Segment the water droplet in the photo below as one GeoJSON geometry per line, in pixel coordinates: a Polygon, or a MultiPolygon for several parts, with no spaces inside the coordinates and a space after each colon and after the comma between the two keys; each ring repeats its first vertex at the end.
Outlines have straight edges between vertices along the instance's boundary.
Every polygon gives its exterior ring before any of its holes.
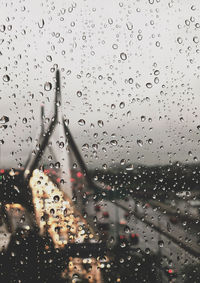
{"type": "Polygon", "coordinates": [[[142,147],[143,145],[143,141],[141,140],[137,140],[137,142],[138,146],[142,147]]]}
{"type": "Polygon", "coordinates": [[[149,138],[151,139],[147,139],[149,140],[147,141],[150,145],[153,144],[153,139],[149,138]]]}
{"type": "Polygon", "coordinates": [[[114,19],[110,18],[109,17],[108,22],[110,25],[113,24],[113,20],[114,19]]]}
{"type": "Polygon", "coordinates": [[[89,144],[86,143],[82,145],[82,150],[86,150],[89,149],[89,144]]]}
{"type": "Polygon", "coordinates": [[[69,119],[64,119],[65,126],[66,124],[68,127],[69,123],[69,119]]]}
{"type": "Polygon", "coordinates": [[[116,108],[116,105],[115,104],[111,104],[111,108],[112,110],[116,108]]]}
{"type": "Polygon", "coordinates": [[[190,21],[189,20],[185,20],[185,23],[188,27],[190,25],[190,21]]]}
{"type": "Polygon", "coordinates": [[[113,44],[112,47],[112,48],[116,50],[118,47],[118,45],[117,44],[113,44]]]}
{"type": "Polygon", "coordinates": [[[27,122],[27,118],[23,118],[22,121],[23,124],[26,124],[27,122]]]}
{"type": "Polygon", "coordinates": [[[0,32],[4,32],[6,28],[6,26],[5,25],[1,25],[0,28],[0,32]]]}
{"type": "Polygon", "coordinates": [[[161,240],[159,241],[158,242],[159,247],[164,247],[164,242],[161,240]]]}
{"type": "Polygon", "coordinates": [[[125,103],[123,102],[122,101],[119,105],[120,109],[123,109],[125,107],[125,103]]]}
{"type": "Polygon", "coordinates": [[[118,144],[116,140],[111,140],[110,143],[112,146],[116,146],[118,144]]]}
{"type": "Polygon", "coordinates": [[[61,150],[64,146],[64,142],[60,142],[59,144],[59,148],[61,148],[61,150]]]}
{"type": "Polygon", "coordinates": [[[138,33],[137,38],[140,42],[141,41],[143,37],[140,33],[139,35],[138,33]]]}
{"type": "Polygon", "coordinates": [[[146,254],[150,254],[150,249],[148,248],[146,248],[145,251],[146,254]]]}
{"type": "Polygon", "coordinates": [[[127,171],[130,171],[134,169],[134,168],[133,164],[129,164],[126,168],[127,171]]]}
{"type": "Polygon", "coordinates": [[[167,222],[167,228],[168,232],[171,232],[171,227],[169,222],[167,222]]]}
{"type": "Polygon", "coordinates": [[[156,47],[160,47],[160,42],[158,41],[156,41],[156,45],[155,43],[156,47]]]}
{"type": "Polygon", "coordinates": [[[125,242],[121,242],[120,246],[121,248],[125,248],[126,247],[126,243],[125,242]]]}
{"type": "Polygon", "coordinates": [[[0,124],[4,124],[8,122],[9,120],[10,119],[6,116],[2,116],[0,119],[0,124]]]}
{"type": "Polygon", "coordinates": [[[181,44],[182,44],[183,41],[181,37],[178,37],[177,40],[178,43],[181,44]]]}
{"type": "Polygon", "coordinates": [[[52,89],[52,84],[50,82],[46,82],[44,86],[44,90],[49,91],[52,89]]]}
{"type": "Polygon", "coordinates": [[[127,22],[126,25],[128,30],[132,30],[133,28],[133,24],[131,22],[127,22]]]}
{"type": "Polygon", "coordinates": [[[80,126],[84,126],[85,124],[85,120],[81,119],[78,121],[78,123],[80,126]]]}
{"type": "Polygon", "coordinates": [[[127,57],[126,53],[122,52],[120,55],[120,57],[122,60],[126,60],[127,58],[127,57]]]}
{"type": "Polygon", "coordinates": [[[4,83],[5,82],[9,82],[10,81],[10,77],[8,75],[4,75],[3,78],[4,83]]]}
{"type": "Polygon", "coordinates": [[[107,164],[103,164],[102,167],[105,171],[107,168],[107,164]]]}
{"type": "Polygon", "coordinates": [[[150,89],[151,87],[152,89],[152,84],[151,83],[147,83],[146,86],[146,87],[150,89]]]}
{"type": "Polygon", "coordinates": [[[45,23],[44,20],[45,19],[41,19],[38,23],[38,27],[41,28],[43,28],[45,23]]]}
{"type": "Polygon", "coordinates": [[[54,201],[57,202],[60,200],[60,197],[57,195],[53,197],[54,201]]]}
{"type": "Polygon", "coordinates": [[[98,120],[98,125],[101,129],[104,125],[104,124],[102,120],[98,120]]]}
{"type": "Polygon", "coordinates": [[[193,37],[193,42],[197,44],[199,41],[198,37],[196,36],[193,37]]]}
{"type": "Polygon", "coordinates": [[[48,62],[52,62],[52,58],[49,54],[48,56],[47,54],[46,59],[48,62]]]}
{"type": "Polygon", "coordinates": [[[124,229],[125,234],[126,233],[129,233],[130,231],[130,229],[127,225],[124,229]]]}
{"type": "Polygon", "coordinates": [[[81,91],[77,91],[77,96],[80,97],[82,96],[82,92],[81,91]]]}
{"type": "Polygon", "coordinates": [[[55,168],[58,169],[60,168],[60,162],[56,162],[55,164],[55,168]]]}
{"type": "Polygon", "coordinates": [[[145,116],[141,116],[141,120],[143,123],[146,119],[146,117],[145,116]]]}

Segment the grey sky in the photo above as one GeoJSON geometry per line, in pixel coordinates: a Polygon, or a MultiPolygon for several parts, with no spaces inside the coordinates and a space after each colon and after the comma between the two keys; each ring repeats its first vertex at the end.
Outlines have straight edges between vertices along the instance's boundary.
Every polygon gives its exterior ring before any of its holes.
{"type": "Polygon", "coordinates": [[[83,152],[89,166],[101,166],[106,163],[110,165],[112,161],[118,163],[122,159],[149,164],[162,163],[178,160],[185,162],[195,161],[199,154],[199,126],[200,84],[199,76],[200,70],[199,50],[200,6],[199,1],[121,1],[107,0],[76,1],[41,1],[1,1],[0,22],[0,64],[0,113],[9,117],[12,129],[8,128],[0,133],[4,143],[1,147],[1,162],[3,166],[20,162],[19,157],[24,161],[32,145],[26,141],[29,137],[35,138],[40,125],[40,105],[44,102],[46,115],[50,117],[53,106],[54,90],[46,91],[43,86],[49,81],[53,84],[55,64],[61,69],[63,112],[68,119],[70,128],[80,148],[84,143],[89,143],[89,150],[83,152]],[[84,127],[77,124],[80,119],[86,120],[84,127]],[[102,120],[104,124],[102,128],[98,126],[98,120],[102,120]],[[4,75],[8,75],[11,79],[6,83],[4,75]],[[111,140],[117,140],[118,145],[112,145],[111,140]],[[23,118],[27,118],[27,123],[23,123],[23,118]],[[13,151],[15,155],[9,155],[13,151]]]}

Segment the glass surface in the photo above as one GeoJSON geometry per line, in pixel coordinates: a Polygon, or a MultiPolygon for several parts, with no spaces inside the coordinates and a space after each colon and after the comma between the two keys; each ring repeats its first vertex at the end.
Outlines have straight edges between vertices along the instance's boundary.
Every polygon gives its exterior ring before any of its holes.
{"type": "Polygon", "coordinates": [[[199,160],[200,66],[199,32],[200,24],[200,5],[198,1],[164,1],[160,0],[132,1],[97,0],[63,1],[2,1],[0,12],[0,230],[0,282],[38,283],[73,282],[120,282],[124,283],[141,282],[200,282],[200,164],[199,160]]]}

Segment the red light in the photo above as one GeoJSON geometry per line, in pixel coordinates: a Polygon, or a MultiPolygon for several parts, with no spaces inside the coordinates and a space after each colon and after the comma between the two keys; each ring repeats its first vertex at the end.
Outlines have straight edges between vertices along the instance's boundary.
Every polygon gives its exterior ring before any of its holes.
{"type": "Polygon", "coordinates": [[[174,272],[172,271],[174,270],[170,269],[169,268],[168,273],[172,274],[174,272]]]}
{"type": "Polygon", "coordinates": [[[109,213],[107,212],[103,212],[103,217],[109,218],[109,213]]]}
{"type": "Polygon", "coordinates": [[[111,186],[109,185],[105,188],[107,188],[107,190],[111,190],[111,186]]]}
{"type": "Polygon", "coordinates": [[[2,169],[0,171],[1,174],[5,173],[5,171],[6,170],[2,169]]]}
{"type": "Polygon", "coordinates": [[[49,169],[45,169],[44,172],[45,174],[49,174],[50,170],[49,172],[49,169]]]}
{"type": "Polygon", "coordinates": [[[78,173],[76,174],[78,178],[80,178],[84,175],[80,172],[76,172],[78,173]]]}
{"type": "Polygon", "coordinates": [[[126,237],[124,235],[120,235],[120,239],[124,239],[126,237]]]}
{"type": "Polygon", "coordinates": [[[74,178],[70,178],[70,182],[75,182],[75,179],[74,178]]]}
{"type": "Polygon", "coordinates": [[[132,239],[133,238],[137,235],[133,233],[134,234],[131,234],[132,239]]]}
{"type": "Polygon", "coordinates": [[[100,205],[96,205],[95,207],[95,211],[97,211],[97,212],[101,210],[101,209],[100,205]]]}
{"type": "Polygon", "coordinates": [[[56,179],[57,183],[60,183],[61,178],[58,178],[56,179]]]}

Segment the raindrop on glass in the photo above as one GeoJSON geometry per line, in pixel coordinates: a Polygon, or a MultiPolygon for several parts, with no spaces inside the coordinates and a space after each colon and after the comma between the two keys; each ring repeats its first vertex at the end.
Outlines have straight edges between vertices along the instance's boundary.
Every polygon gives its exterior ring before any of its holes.
{"type": "Polygon", "coordinates": [[[131,22],[127,22],[126,25],[128,30],[132,30],[133,28],[133,24],[131,22]]]}
{"type": "Polygon", "coordinates": [[[193,38],[193,42],[197,44],[199,41],[198,37],[196,36],[194,37],[193,38]]]}
{"type": "Polygon", "coordinates": [[[183,41],[181,37],[178,37],[177,40],[178,43],[181,44],[182,44],[183,41]]]}
{"type": "Polygon", "coordinates": [[[41,28],[43,28],[45,23],[43,19],[41,19],[38,23],[38,27],[41,28]]]}
{"type": "Polygon", "coordinates": [[[23,118],[22,121],[23,124],[26,124],[27,122],[27,118],[23,118]]]}
{"type": "Polygon", "coordinates": [[[143,141],[141,140],[137,140],[137,142],[138,146],[142,147],[143,145],[143,141]]]}
{"type": "Polygon", "coordinates": [[[102,120],[98,120],[98,125],[101,129],[104,125],[104,124],[102,120]]]}
{"type": "Polygon", "coordinates": [[[111,140],[110,143],[112,146],[116,146],[118,144],[116,140],[111,140]]]}
{"type": "Polygon", "coordinates": [[[49,54],[48,56],[47,54],[46,59],[48,62],[52,62],[52,58],[49,54]]]}
{"type": "Polygon", "coordinates": [[[123,109],[125,107],[125,103],[123,102],[122,101],[119,105],[120,109],[123,109]]]}
{"type": "Polygon", "coordinates": [[[147,83],[146,86],[146,87],[150,89],[151,87],[152,89],[152,84],[151,83],[147,83]]]}
{"type": "Polygon", "coordinates": [[[46,82],[44,86],[44,90],[49,91],[52,89],[52,84],[50,82],[46,82]]]}
{"type": "Polygon", "coordinates": [[[81,119],[78,121],[78,123],[80,126],[84,126],[85,124],[85,120],[81,119]]]}
{"type": "Polygon", "coordinates": [[[4,83],[5,82],[9,82],[10,81],[10,77],[8,75],[4,75],[3,78],[4,83]]]}
{"type": "Polygon", "coordinates": [[[0,124],[4,124],[8,122],[9,120],[10,119],[6,116],[2,116],[0,119],[0,124]]]}
{"type": "Polygon", "coordinates": [[[122,60],[126,60],[127,58],[127,57],[126,53],[122,52],[120,55],[120,57],[122,60]]]}

